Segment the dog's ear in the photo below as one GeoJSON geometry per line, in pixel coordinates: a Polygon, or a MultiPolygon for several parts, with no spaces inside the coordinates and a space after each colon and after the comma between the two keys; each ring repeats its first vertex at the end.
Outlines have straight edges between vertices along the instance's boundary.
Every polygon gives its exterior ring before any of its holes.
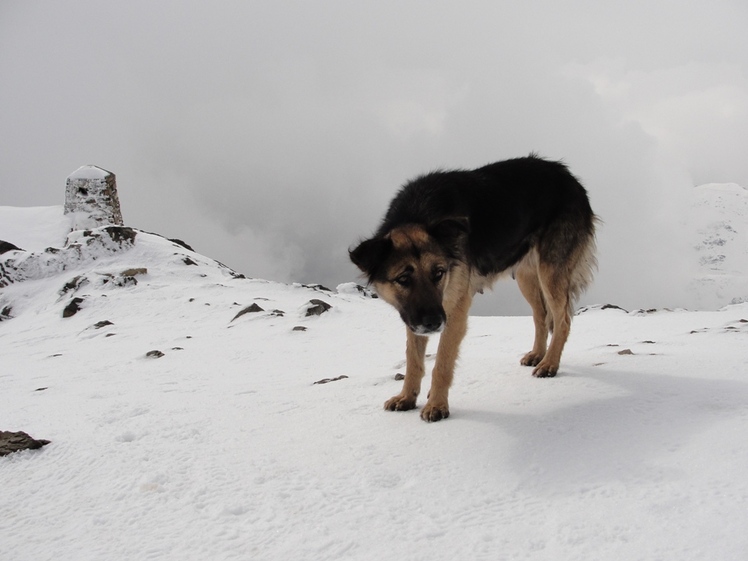
{"type": "Polygon", "coordinates": [[[366,274],[370,283],[376,276],[377,272],[392,249],[392,241],[388,238],[382,238],[378,237],[363,241],[354,249],[349,251],[349,256],[351,260],[362,272],[366,274]]]}
{"type": "Polygon", "coordinates": [[[460,248],[470,231],[469,219],[466,217],[451,217],[438,222],[432,225],[428,229],[428,233],[443,247],[448,249],[456,256],[461,254],[460,248]]]}

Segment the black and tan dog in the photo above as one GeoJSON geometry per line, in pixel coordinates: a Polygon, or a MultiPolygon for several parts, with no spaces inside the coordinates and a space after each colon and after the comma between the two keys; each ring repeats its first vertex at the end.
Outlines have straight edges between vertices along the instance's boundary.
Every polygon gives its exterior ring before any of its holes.
{"type": "Polygon", "coordinates": [[[494,163],[471,171],[439,171],[423,175],[406,184],[394,198],[376,234],[350,251],[350,259],[363,271],[380,296],[396,308],[407,327],[406,372],[402,392],[384,403],[387,410],[415,409],[423,375],[427,336],[441,332],[428,400],[420,415],[426,421],[436,421],[449,416],[448,394],[461,342],[467,330],[467,319],[473,296],[492,284],[502,274],[512,273],[532,308],[535,331],[534,347],[520,360],[523,365],[534,366],[534,377],[555,377],[570,328],[575,300],[591,281],[595,266],[595,219],[584,188],[563,164],[532,156],[494,163]],[[548,332],[553,334],[547,346],[548,332]]]}

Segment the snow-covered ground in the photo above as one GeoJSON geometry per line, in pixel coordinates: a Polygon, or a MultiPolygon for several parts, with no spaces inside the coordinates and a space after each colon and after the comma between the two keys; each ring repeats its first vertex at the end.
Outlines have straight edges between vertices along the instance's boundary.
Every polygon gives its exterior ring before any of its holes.
{"type": "MultiPolygon", "coordinates": [[[[403,371],[404,329],[394,310],[344,284],[335,291],[242,278],[211,260],[160,237],[140,232],[114,249],[102,230],[71,239],[85,250],[77,262],[64,252],[55,255],[55,268],[0,288],[0,309],[9,308],[11,318],[0,322],[0,430],[25,431],[52,444],[0,458],[0,560],[252,559],[259,560],[405,559],[610,560],[745,560],[748,549],[748,304],[736,304],[714,312],[589,309],[576,316],[558,378],[536,379],[518,361],[533,341],[530,317],[472,317],[450,398],[451,418],[434,424],[423,423],[417,412],[384,412],[382,403],[400,390],[394,375],[403,371]],[[305,316],[311,299],[325,300],[333,308],[319,316],[305,316]],[[63,319],[63,310],[77,297],[79,312],[63,319]],[[265,310],[236,315],[254,303],[265,310]]],[[[0,260],[23,261],[28,272],[51,255],[8,252],[0,260]]],[[[24,241],[10,235],[8,240],[23,248],[24,241]]]]}

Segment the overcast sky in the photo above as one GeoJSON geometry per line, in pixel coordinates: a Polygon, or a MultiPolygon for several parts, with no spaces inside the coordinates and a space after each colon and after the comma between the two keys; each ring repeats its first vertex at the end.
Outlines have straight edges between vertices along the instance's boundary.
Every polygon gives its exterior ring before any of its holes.
{"type": "MultiPolygon", "coordinates": [[[[253,1],[219,2],[129,0],[125,2],[4,0],[0,5],[0,205],[23,206],[62,204],[66,176],[83,164],[94,164],[116,173],[125,224],[180,239],[250,277],[335,285],[358,278],[346,249],[375,229],[392,194],[407,178],[438,167],[471,167],[532,152],[565,161],[588,188],[594,211],[606,222],[599,232],[600,273],[585,301],[639,307],[688,305],[683,288],[690,264],[684,262],[681,217],[692,186],[708,182],[736,182],[748,187],[748,4],[745,0],[625,1],[486,0],[436,1],[253,1]]],[[[529,313],[517,290],[508,287],[480,300],[483,313],[529,313]]]]}

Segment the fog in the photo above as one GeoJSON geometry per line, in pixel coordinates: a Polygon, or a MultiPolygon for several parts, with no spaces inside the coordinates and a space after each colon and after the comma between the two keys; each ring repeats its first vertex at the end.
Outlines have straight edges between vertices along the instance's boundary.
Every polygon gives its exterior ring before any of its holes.
{"type": "MultiPolygon", "coordinates": [[[[409,178],[435,168],[468,168],[533,152],[566,162],[587,188],[594,209],[604,222],[598,233],[600,272],[584,303],[610,302],[626,307],[690,306],[685,286],[691,267],[682,219],[694,184],[733,181],[748,187],[748,37],[748,5],[744,1],[642,2],[547,1],[378,2],[106,2],[73,0],[66,2],[5,1],[0,10],[0,205],[23,206],[62,204],[66,176],[83,164],[94,164],[116,173],[125,224],[181,239],[247,276],[332,286],[359,278],[346,249],[375,229],[393,192],[409,178]]],[[[476,313],[529,313],[529,308],[511,283],[479,299],[476,313]]]]}

